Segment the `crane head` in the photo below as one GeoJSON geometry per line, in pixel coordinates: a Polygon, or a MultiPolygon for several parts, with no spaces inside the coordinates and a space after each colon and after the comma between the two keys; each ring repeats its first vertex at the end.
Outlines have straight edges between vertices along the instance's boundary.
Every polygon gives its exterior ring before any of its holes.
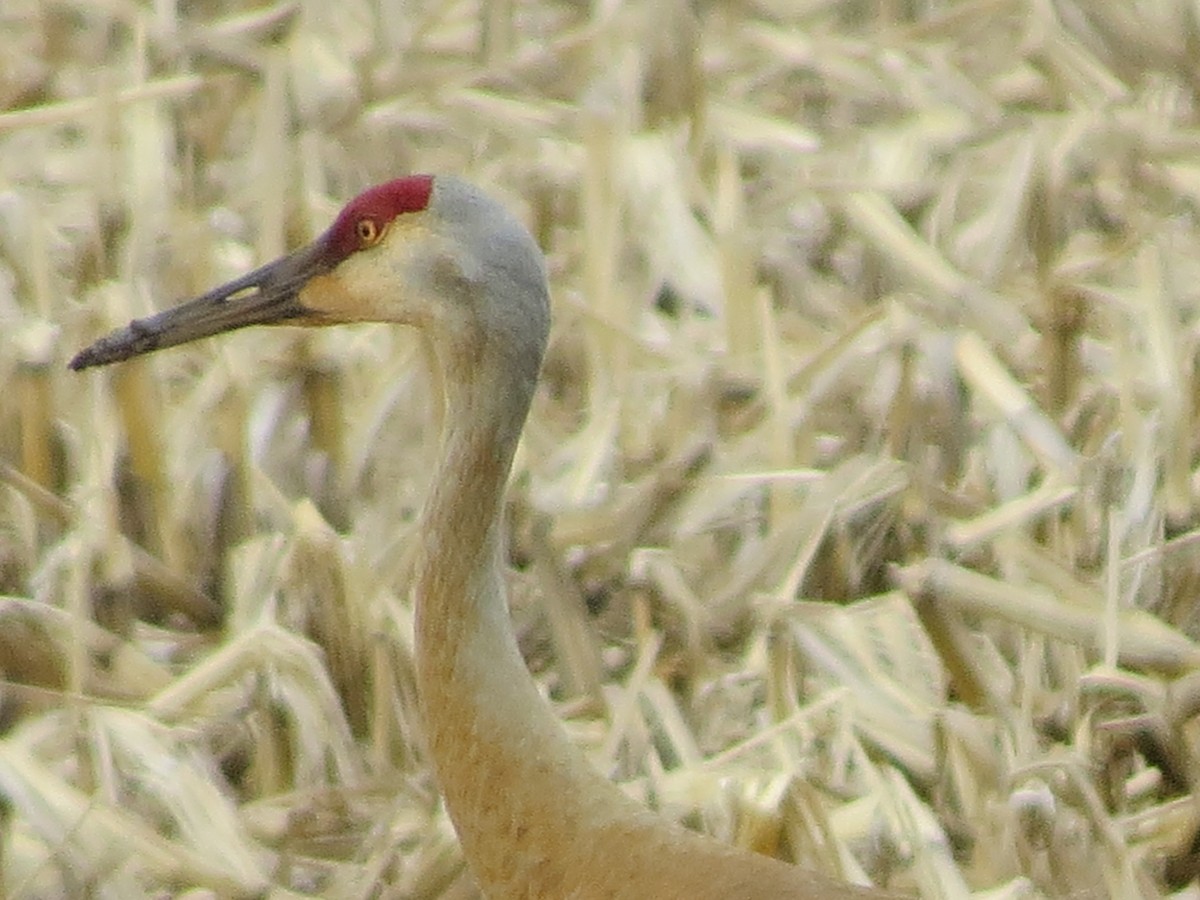
{"type": "Polygon", "coordinates": [[[467,182],[447,176],[413,175],[380,184],[360,194],[344,207],[328,230],[310,244],[200,296],[116,330],[78,353],[69,364],[73,370],[102,365],[251,325],[285,324],[316,325],[371,321],[403,323],[425,328],[436,343],[447,343],[468,357],[486,347],[496,347],[516,361],[531,360],[535,377],[548,330],[548,295],[541,254],[527,230],[498,203],[467,182]]]}

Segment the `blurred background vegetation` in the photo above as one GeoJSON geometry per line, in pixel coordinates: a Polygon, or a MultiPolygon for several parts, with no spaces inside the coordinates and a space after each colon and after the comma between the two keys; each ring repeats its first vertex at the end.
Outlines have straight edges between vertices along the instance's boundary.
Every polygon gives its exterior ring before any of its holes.
{"type": "Polygon", "coordinates": [[[409,531],[437,445],[429,389],[412,336],[387,328],[251,331],[80,376],[64,363],[99,333],[217,284],[312,238],[360,188],[410,171],[454,172],[511,204],[548,254],[556,330],[510,495],[513,615],[528,662],[571,733],[602,769],[664,814],[759,851],[926,897],[1195,897],[1197,666],[1197,359],[1200,11],[1185,0],[1098,4],[1068,0],[822,0],[190,2],[119,0],[3,0],[0,12],[0,883],[5,897],[470,897],[473,892],[425,759],[410,664],[409,531]]]}

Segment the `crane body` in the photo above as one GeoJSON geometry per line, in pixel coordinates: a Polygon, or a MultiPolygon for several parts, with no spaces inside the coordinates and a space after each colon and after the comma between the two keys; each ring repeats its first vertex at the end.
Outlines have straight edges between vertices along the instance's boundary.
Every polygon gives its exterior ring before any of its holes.
{"type": "Polygon", "coordinates": [[[409,176],[369,189],[346,206],[328,231],[310,245],[189,302],[133,323],[97,341],[72,359],[71,368],[86,368],[249,325],[386,321],[416,326],[429,343],[445,407],[440,460],[416,530],[420,543],[415,577],[417,674],[428,747],[440,788],[473,874],[490,900],[850,900],[893,896],[875,889],[854,887],[780,861],[741,851],[663,820],[635,802],[592,768],[541,698],[516,646],[503,590],[503,504],[508,474],[538,378],[549,329],[549,296],[541,253],[525,228],[499,204],[468,183],[446,176],[409,176]]]}

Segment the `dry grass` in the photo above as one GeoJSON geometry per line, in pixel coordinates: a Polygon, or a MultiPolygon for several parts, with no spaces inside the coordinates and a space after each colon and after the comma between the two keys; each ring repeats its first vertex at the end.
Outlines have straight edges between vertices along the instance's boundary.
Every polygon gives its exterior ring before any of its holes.
{"type": "Polygon", "coordinates": [[[530,224],[551,261],[555,336],[512,486],[513,613],[531,668],[594,763],[666,814],[756,849],[931,898],[1198,896],[1196,770],[1200,684],[1197,442],[1200,158],[1197,7],[1183,0],[888,2],[551,2],[139,3],[122,0],[5,0],[0,7],[0,542],[0,889],[7,898],[215,896],[464,898],[472,893],[424,756],[412,676],[407,552],[434,445],[428,386],[412,336],[384,328],[244,333],[82,376],[64,369],[70,354],[103,330],[209,286],[314,235],[358,188],[412,170],[460,172],[504,197],[530,224]]]}

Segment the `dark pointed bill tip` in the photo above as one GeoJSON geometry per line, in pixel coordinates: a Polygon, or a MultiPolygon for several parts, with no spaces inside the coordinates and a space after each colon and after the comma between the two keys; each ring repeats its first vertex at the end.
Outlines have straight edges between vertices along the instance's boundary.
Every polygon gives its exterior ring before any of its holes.
{"type": "Polygon", "coordinates": [[[103,337],[75,355],[68,365],[74,370],[109,364],[143,354],[251,325],[302,323],[316,318],[299,300],[300,289],[313,277],[331,270],[333,262],[323,240],[318,241],[191,300],[152,316],[135,320],[103,337]]]}

